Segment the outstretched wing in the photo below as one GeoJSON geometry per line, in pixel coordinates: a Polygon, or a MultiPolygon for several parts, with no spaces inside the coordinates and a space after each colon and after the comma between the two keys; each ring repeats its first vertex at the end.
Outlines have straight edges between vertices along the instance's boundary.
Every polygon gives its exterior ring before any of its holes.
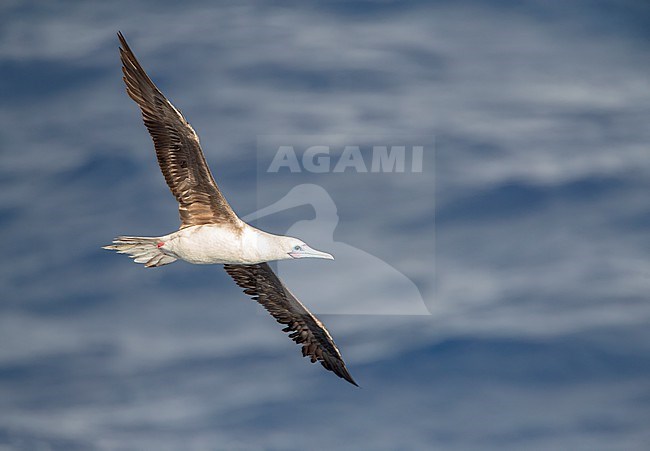
{"type": "Polygon", "coordinates": [[[239,220],[220,191],[210,172],[201,148],[198,137],[191,126],[177,109],[173,106],[153,83],[137,60],[122,34],[117,33],[121,44],[120,53],[123,73],[128,95],[138,104],[141,110],[144,122],[153,140],[159,166],[172,193],[178,202],[181,221],[181,228],[196,225],[230,222],[234,225],[239,226],[239,220]]]}
{"type": "Polygon", "coordinates": [[[286,325],[283,332],[292,332],[289,336],[297,343],[302,345],[303,356],[310,356],[312,364],[318,361],[327,369],[356,386],[358,386],[348,371],[338,349],[326,328],[286,287],[279,279],[267,263],[250,265],[223,265],[226,271],[244,291],[260,304],[280,323],[286,325]]]}

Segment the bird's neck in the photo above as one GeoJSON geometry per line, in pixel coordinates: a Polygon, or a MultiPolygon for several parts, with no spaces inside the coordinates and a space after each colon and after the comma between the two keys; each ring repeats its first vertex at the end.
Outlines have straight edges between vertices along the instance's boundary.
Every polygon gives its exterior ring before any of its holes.
{"type": "Polygon", "coordinates": [[[269,261],[287,259],[291,258],[284,249],[283,241],[286,237],[268,233],[247,224],[243,231],[242,238],[242,246],[243,254],[247,260],[251,260],[251,263],[257,263],[269,261]]]}

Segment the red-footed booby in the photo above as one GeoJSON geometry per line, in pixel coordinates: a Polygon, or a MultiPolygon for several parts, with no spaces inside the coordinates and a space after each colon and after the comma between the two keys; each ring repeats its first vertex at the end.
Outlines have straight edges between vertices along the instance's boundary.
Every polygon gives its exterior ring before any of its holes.
{"type": "Polygon", "coordinates": [[[118,33],[122,66],[127,93],[140,107],[144,123],[153,140],[159,166],[172,193],[178,202],[181,225],[178,231],[159,237],[143,237],[121,236],[114,239],[112,244],[103,248],[126,254],[146,267],[158,267],[181,259],[194,264],[224,264],[224,269],[245,292],[259,303],[280,323],[287,326],[283,329],[297,343],[302,345],[303,356],[310,356],[312,364],[319,361],[324,367],[352,384],[357,385],[349,373],[338,349],[326,328],[288,289],[275,274],[267,262],[276,260],[310,258],[333,259],[332,255],[313,249],[298,238],[270,234],[249,225],[237,216],[220,191],[208,167],[196,133],[180,112],[167,99],[151,80],[134,55],[122,34],[118,33]]]}

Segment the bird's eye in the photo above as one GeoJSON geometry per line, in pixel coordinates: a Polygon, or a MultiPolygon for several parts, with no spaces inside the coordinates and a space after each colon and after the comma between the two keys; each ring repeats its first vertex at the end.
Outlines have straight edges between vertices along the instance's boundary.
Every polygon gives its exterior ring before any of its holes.
{"type": "Polygon", "coordinates": [[[302,250],[301,246],[297,245],[295,247],[294,245],[294,250],[297,251],[298,251],[302,250]]]}

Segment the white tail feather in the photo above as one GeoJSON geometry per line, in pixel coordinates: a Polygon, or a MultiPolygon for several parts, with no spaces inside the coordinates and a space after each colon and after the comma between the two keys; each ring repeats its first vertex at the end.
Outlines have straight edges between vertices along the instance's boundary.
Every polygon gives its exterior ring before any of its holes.
{"type": "Polygon", "coordinates": [[[135,263],[143,263],[145,267],[156,267],[165,265],[178,260],[174,257],[164,253],[164,251],[157,246],[161,242],[160,238],[152,237],[139,237],[121,236],[114,239],[112,245],[104,246],[103,249],[114,250],[122,254],[127,254],[133,259],[135,263]]]}

